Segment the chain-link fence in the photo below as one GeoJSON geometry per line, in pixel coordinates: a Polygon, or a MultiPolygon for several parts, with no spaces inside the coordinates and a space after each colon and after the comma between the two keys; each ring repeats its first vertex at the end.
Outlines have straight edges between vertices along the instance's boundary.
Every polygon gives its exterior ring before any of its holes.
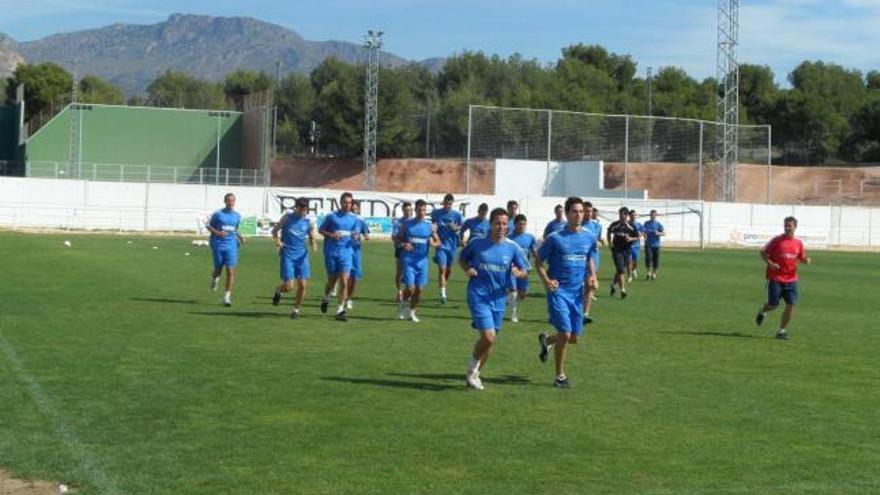
{"type": "Polygon", "coordinates": [[[770,172],[771,146],[771,131],[769,126],[739,126],[739,166],[733,175],[722,169],[718,160],[719,124],[702,120],[624,115],[613,115],[544,110],[473,106],[469,108],[467,164],[470,177],[473,163],[486,160],[509,159],[551,162],[604,161],[604,189],[622,191],[645,190],[654,198],[693,200],[713,200],[721,198],[725,187],[734,187],[737,201],[771,202],[772,178],[770,172]]]}
{"type": "Polygon", "coordinates": [[[261,170],[233,168],[189,168],[169,166],[126,164],[53,162],[45,161],[31,161],[24,164],[24,176],[35,178],[78,179],[83,180],[113,182],[138,182],[171,183],[244,186],[261,186],[270,183],[261,170]]]}

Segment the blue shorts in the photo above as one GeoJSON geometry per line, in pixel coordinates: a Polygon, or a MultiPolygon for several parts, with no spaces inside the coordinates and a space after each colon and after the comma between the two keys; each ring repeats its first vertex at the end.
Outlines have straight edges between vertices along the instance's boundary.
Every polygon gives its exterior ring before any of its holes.
{"type": "Polygon", "coordinates": [[[637,262],[639,258],[640,248],[640,244],[636,243],[635,243],[631,246],[630,251],[630,257],[631,261],[636,262],[637,262]]]}
{"type": "Polygon", "coordinates": [[[500,331],[502,327],[503,316],[505,311],[505,300],[503,299],[492,304],[488,304],[475,296],[468,294],[468,304],[471,314],[472,321],[471,326],[476,330],[481,331],[491,330],[500,331]]]}
{"type": "Polygon", "coordinates": [[[583,328],[583,305],[584,287],[582,286],[576,291],[567,291],[563,289],[558,289],[547,294],[549,321],[556,329],[559,332],[572,334],[576,336],[582,334],[583,328]]]}
{"type": "Polygon", "coordinates": [[[529,278],[521,279],[511,275],[509,280],[508,289],[512,291],[514,290],[518,292],[528,292],[529,284],[529,278]]]}
{"type": "Polygon", "coordinates": [[[437,265],[442,268],[449,268],[453,265],[455,258],[455,249],[451,249],[441,246],[435,250],[434,260],[437,265]]]}
{"type": "Polygon", "coordinates": [[[356,279],[361,279],[363,276],[362,264],[362,260],[361,249],[352,250],[352,264],[350,272],[350,276],[356,279]]]}
{"type": "Polygon", "coordinates": [[[212,255],[214,267],[215,269],[219,269],[225,266],[229,268],[235,268],[237,264],[237,260],[238,250],[235,248],[212,248],[212,255]]]}
{"type": "Polygon", "coordinates": [[[428,284],[428,270],[429,268],[427,258],[416,261],[410,261],[402,258],[403,264],[403,273],[402,280],[405,286],[410,287],[422,287],[428,284]]]}
{"type": "Polygon", "coordinates": [[[328,276],[337,276],[343,274],[350,274],[352,267],[352,256],[350,253],[347,255],[328,254],[325,258],[325,269],[328,276]]]}
{"type": "Polygon", "coordinates": [[[285,282],[296,279],[309,279],[310,275],[310,263],[308,253],[304,253],[297,257],[282,253],[280,257],[280,279],[285,282]]]}
{"type": "Polygon", "coordinates": [[[777,282],[773,281],[767,281],[767,304],[771,306],[778,306],[780,299],[784,300],[787,305],[796,305],[798,298],[798,285],[797,281],[788,283],[777,282]]]}

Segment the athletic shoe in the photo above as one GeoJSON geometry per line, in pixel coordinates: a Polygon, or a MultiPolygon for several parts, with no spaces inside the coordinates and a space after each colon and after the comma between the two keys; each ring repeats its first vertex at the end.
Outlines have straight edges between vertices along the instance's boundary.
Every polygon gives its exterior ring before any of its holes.
{"type": "Polygon", "coordinates": [[[621,289],[621,299],[625,299],[627,297],[627,293],[625,289],[621,289]]]}
{"type": "Polygon", "coordinates": [[[781,340],[789,340],[789,335],[784,331],[777,331],[775,334],[775,338],[781,340]]]}
{"type": "Polygon", "coordinates": [[[329,302],[327,299],[322,299],[320,307],[320,311],[325,314],[327,313],[329,302]]]}
{"type": "Polygon", "coordinates": [[[295,320],[299,319],[299,312],[297,311],[292,311],[290,314],[290,319],[295,320]]]}
{"type": "Polygon", "coordinates": [[[613,283],[610,288],[610,296],[612,297],[615,295],[616,291],[615,285],[613,283]]]}
{"type": "Polygon", "coordinates": [[[549,352],[549,346],[547,342],[548,334],[541,332],[538,337],[539,345],[539,353],[538,357],[541,362],[546,362],[548,358],[549,352]]]}
{"type": "Polygon", "coordinates": [[[514,314],[511,315],[510,321],[513,323],[517,323],[519,322],[518,315],[514,313],[514,314]]]}
{"type": "Polygon", "coordinates": [[[652,280],[652,275],[649,273],[648,273],[645,280],[647,281],[652,280]]]}
{"type": "Polygon", "coordinates": [[[631,275],[627,278],[627,282],[632,283],[633,281],[633,276],[631,275]]]}
{"type": "Polygon", "coordinates": [[[484,387],[479,377],[478,371],[473,373],[466,375],[466,382],[467,386],[473,389],[480,391],[484,390],[484,387]]]}
{"type": "Polygon", "coordinates": [[[414,323],[419,323],[420,321],[416,315],[415,313],[411,313],[408,318],[408,320],[414,323]]]}
{"type": "Polygon", "coordinates": [[[637,270],[634,270],[632,274],[632,276],[635,280],[636,279],[638,278],[638,274],[637,270]]]}
{"type": "Polygon", "coordinates": [[[212,277],[212,282],[211,280],[210,288],[211,292],[216,292],[219,286],[219,277],[212,277]]]}
{"type": "Polygon", "coordinates": [[[276,306],[279,305],[281,298],[281,292],[276,289],[272,299],[272,304],[276,306]]]}
{"type": "Polygon", "coordinates": [[[398,304],[398,308],[397,315],[398,319],[403,320],[407,319],[408,314],[408,305],[406,302],[402,301],[398,304]]]}
{"type": "Polygon", "coordinates": [[[347,321],[347,317],[345,311],[341,311],[337,313],[336,314],[334,318],[339,321],[347,321]]]}
{"type": "Polygon", "coordinates": [[[592,324],[594,320],[593,319],[593,318],[587,315],[585,315],[583,319],[583,324],[587,325],[588,324],[592,324]]]}
{"type": "Polygon", "coordinates": [[[441,304],[444,305],[446,304],[447,300],[448,299],[444,296],[441,296],[440,301],[441,304]]]}
{"type": "Polygon", "coordinates": [[[568,377],[560,377],[562,378],[557,377],[554,381],[554,387],[562,389],[566,389],[570,388],[569,382],[567,378],[568,377]]]}
{"type": "Polygon", "coordinates": [[[351,310],[353,309],[353,301],[350,299],[346,301],[346,309],[351,310]]]}
{"type": "Polygon", "coordinates": [[[227,307],[231,306],[232,305],[231,298],[224,297],[223,300],[223,305],[227,307]]]}
{"type": "Polygon", "coordinates": [[[756,325],[761,326],[764,321],[765,317],[765,313],[761,310],[760,309],[755,318],[755,321],[756,325]]]}

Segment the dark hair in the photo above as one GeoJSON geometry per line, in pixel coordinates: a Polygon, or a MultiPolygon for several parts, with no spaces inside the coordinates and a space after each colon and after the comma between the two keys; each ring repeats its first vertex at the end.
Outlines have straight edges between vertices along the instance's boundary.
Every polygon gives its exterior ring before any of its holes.
{"type": "Polygon", "coordinates": [[[304,197],[301,197],[295,200],[295,207],[299,208],[300,207],[308,207],[309,203],[308,199],[304,197]]]}
{"type": "Polygon", "coordinates": [[[404,201],[401,206],[401,208],[411,207],[412,205],[412,203],[408,201],[404,201]]]}
{"type": "Polygon", "coordinates": [[[656,214],[658,213],[656,209],[653,209],[648,213],[652,214],[656,214]]]}
{"type": "Polygon", "coordinates": [[[583,201],[584,207],[587,208],[592,208],[593,206],[593,204],[589,201],[583,201]]]}
{"type": "Polygon", "coordinates": [[[631,215],[637,215],[636,210],[630,209],[628,213],[631,215]]]}
{"type": "Polygon", "coordinates": [[[231,192],[224,194],[224,203],[231,195],[231,197],[235,197],[235,195],[231,192]]]}
{"type": "Polygon", "coordinates": [[[428,205],[427,204],[426,201],[422,199],[418,199],[415,203],[415,207],[417,208],[428,205]]]}
{"type": "Polygon", "coordinates": [[[794,225],[797,226],[798,222],[796,218],[792,216],[789,216],[784,219],[784,222],[793,222],[794,225]]]}
{"type": "Polygon", "coordinates": [[[486,203],[481,203],[478,207],[478,211],[488,211],[488,204],[486,203]]]}
{"type": "Polygon", "coordinates": [[[554,211],[563,209],[563,206],[561,204],[557,204],[554,208],[554,211]]]}
{"type": "Polygon", "coordinates": [[[454,196],[450,193],[448,193],[444,196],[443,201],[444,202],[448,202],[446,201],[453,202],[454,200],[454,196]]]}
{"type": "Polygon", "coordinates": [[[629,214],[629,210],[627,207],[623,206],[618,210],[619,214],[629,214]]]}
{"type": "Polygon", "coordinates": [[[514,218],[514,223],[517,223],[521,221],[527,221],[527,219],[525,215],[523,214],[517,214],[514,218]]]}
{"type": "Polygon", "coordinates": [[[510,207],[514,205],[518,207],[519,205],[519,203],[515,200],[509,200],[507,203],[507,208],[510,209],[510,207]]]}
{"type": "Polygon", "coordinates": [[[570,211],[573,205],[578,204],[583,205],[583,200],[579,197],[573,196],[566,199],[565,203],[564,208],[566,215],[570,211]]]}
{"type": "Polygon", "coordinates": [[[508,216],[506,215],[508,215],[507,211],[503,208],[497,208],[493,209],[490,215],[490,223],[494,223],[495,218],[500,215],[508,216]]]}
{"type": "Polygon", "coordinates": [[[353,200],[353,196],[352,193],[348,192],[345,192],[341,194],[340,199],[340,203],[344,202],[345,198],[347,197],[353,200]]]}

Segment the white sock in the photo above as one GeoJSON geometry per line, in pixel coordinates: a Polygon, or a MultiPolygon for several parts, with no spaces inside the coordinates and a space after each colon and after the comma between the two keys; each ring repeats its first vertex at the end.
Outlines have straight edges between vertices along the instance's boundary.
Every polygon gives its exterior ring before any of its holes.
{"type": "Polygon", "coordinates": [[[562,374],[561,375],[557,375],[556,379],[559,380],[564,380],[566,377],[566,375],[562,374]]]}
{"type": "Polygon", "coordinates": [[[480,361],[472,356],[469,357],[469,358],[467,370],[468,374],[474,374],[479,368],[480,361]]]}
{"type": "Polygon", "coordinates": [[[780,328],[778,332],[779,333],[785,333],[786,331],[784,328],[780,328]]]}
{"type": "Polygon", "coordinates": [[[445,298],[446,297],[447,297],[446,287],[442,287],[441,290],[441,297],[445,298]]]}
{"type": "Polygon", "coordinates": [[[344,304],[340,304],[338,307],[337,312],[338,313],[344,312],[345,306],[344,304]]]}

